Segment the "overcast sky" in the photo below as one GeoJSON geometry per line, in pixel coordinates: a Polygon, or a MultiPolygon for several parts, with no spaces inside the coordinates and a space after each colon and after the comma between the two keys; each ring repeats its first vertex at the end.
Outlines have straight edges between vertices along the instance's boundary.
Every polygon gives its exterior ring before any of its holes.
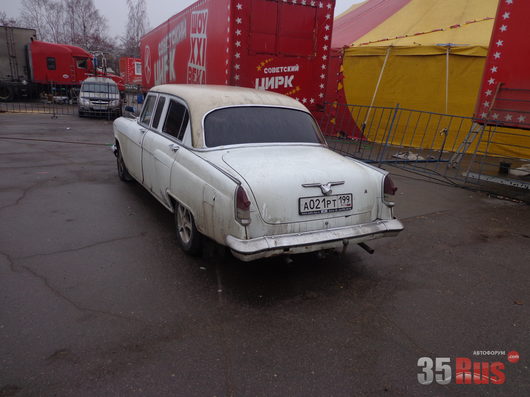
{"type": "MultiPolygon", "coordinates": [[[[118,36],[123,34],[127,20],[126,0],[94,0],[96,6],[107,19],[109,27],[109,32],[111,36],[118,36]]],[[[148,14],[151,27],[155,27],[170,17],[196,1],[197,0],[146,0],[148,14]]],[[[20,12],[20,1],[16,0],[0,0],[0,10],[5,11],[8,17],[12,17],[17,18],[20,12]]],[[[335,15],[338,15],[355,3],[358,3],[364,0],[336,0],[336,4],[335,15]]]]}

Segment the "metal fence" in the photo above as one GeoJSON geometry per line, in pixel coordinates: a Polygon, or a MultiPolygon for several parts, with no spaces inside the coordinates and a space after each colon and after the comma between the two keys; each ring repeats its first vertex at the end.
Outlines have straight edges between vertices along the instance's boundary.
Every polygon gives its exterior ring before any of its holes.
{"type": "Polygon", "coordinates": [[[439,182],[454,185],[470,186],[496,194],[530,202],[530,131],[503,128],[498,125],[486,126],[475,123],[474,118],[399,108],[361,106],[360,105],[334,104],[326,104],[325,112],[326,116],[322,123],[322,127],[331,148],[343,154],[380,166],[389,165],[422,175],[439,182]]]}
{"type": "MultiPolygon", "coordinates": [[[[16,100],[0,102],[0,113],[4,112],[19,113],[32,113],[49,114],[53,117],[64,115],[79,115],[78,90],[68,89],[58,86],[50,86],[49,89],[43,92],[25,95],[20,97],[16,100]]],[[[119,112],[113,111],[109,112],[92,108],[81,112],[81,116],[96,117],[113,118],[117,116],[119,112]]],[[[123,105],[130,105],[134,107],[138,107],[138,95],[140,91],[131,89],[122,93],[123,105]]]]}

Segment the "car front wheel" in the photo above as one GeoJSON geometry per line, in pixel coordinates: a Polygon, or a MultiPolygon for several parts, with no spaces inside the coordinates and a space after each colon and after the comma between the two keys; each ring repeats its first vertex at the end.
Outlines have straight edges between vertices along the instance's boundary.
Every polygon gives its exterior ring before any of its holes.
{"type": "Polygon", "coordinates": [[[178,242],[182,249],[187,253],[194,256],[199,254],[201,249],[201,236],[196,227],[192,213],[186,208],[179,204],[176,204],[175,209],[175,224],[178,242]]]}

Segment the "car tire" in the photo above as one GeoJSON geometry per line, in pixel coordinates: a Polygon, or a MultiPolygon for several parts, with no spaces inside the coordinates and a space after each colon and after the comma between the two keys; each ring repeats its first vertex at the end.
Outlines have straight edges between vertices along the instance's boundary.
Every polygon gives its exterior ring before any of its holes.
{"type": "Polygon", "coordinates": [[[3,85],[1,86],[0,87],[0,101],[4,102],[8,102],[13,100],[14,98],[14,91],[11,87],[3,85]]]}
{"type": "Polygon", "coordinates": [[[189,255],[196,256],[201,252],[201,242],[202,236],[195,226],[195,222],[192,213],[185,207],[177,203],[175,207],[174,215],[175,219],[175,227],[177,236],[177,240],[181,248],[189,255]]]}
{"type": "Polygon", "coordinates": [[[118,145],[117,154],[117,165],[118,175],[121,181],[128,182],[132,180],[132,178],[129,173],[123,159],[120,149],[118,145]]]}

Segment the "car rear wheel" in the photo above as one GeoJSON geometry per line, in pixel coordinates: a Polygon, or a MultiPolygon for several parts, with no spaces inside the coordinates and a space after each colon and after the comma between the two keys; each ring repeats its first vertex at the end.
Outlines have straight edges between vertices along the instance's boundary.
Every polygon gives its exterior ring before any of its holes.
{"type": "Polygon", "coordinates": [[[175,224],[178,243],[185,252],[191,255],[199,255],[201,248],[201,236],[196,227],[192,213],[186,208],[179,204],[176,204],[175,209],[175,224]]]}
{"type": "Polygon", "coordinates": [[[129,173],[125,165],[121,151],[119,147],[118,146],[117,153],[117,165],[118,175],[121,181],[128,182],[132,180],[132,178],[129,173]]]}

